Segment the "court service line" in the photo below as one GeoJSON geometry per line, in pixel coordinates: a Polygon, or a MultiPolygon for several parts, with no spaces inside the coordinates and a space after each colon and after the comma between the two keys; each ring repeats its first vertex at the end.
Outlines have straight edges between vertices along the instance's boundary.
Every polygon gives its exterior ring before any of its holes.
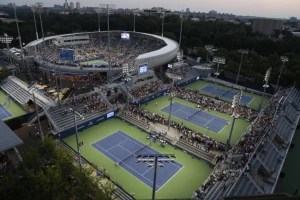
{"type": "Polygon", "coordinates": [[[108,151],[118,146],[120,146],[120,144],[125,143],[123,142],[127,141],[127,137],[125,140],[112,147],[106,150],[108,151]]]}
{"type": "MultiPolygon", "coordinates": [[[[141,176],[149,181],[149,182],[154,183],[152,181],[147,178],[143,176],[138,172],[134,169],[125,163],[123,161],[122,163],[134,171],[141,176]]],[[[108,152],[100,146],[96,144],[97,146],[101,148],[101,149],[105,151],[113,157],[117,159],[119,161],[117,162],[122,161],[115,156],[109,152],[108,152]]],[[[134,175],[128,171],[129,173],[136,177],[135,175],[134,175]]],[[[156,186],[160,187],[162,186],[160,186],[156,184],[156,186]]],[[[142,179],[140,179],[137,177],[140,181],[142,179]]],[[[125,167],[124,169],[126,170],[125,167]]],[[[145,184],[147,185],[146,182],[145,184]]]]}
{"type": "Polygon", "coordinates": [[[151,167],[145,171],[142,175],[143,176],[153,168],[154,167],[151,167]]]}
{"type": "MultiPolygon", "coordinates": [[[[118,130],[114,132],[96,141],[90,144],[92,147],[92,144],[94,144],[100,141],[101,140],[102,140],[116,133],[121,132],[123,131],[118,130]]],[[[127,139],[126,136],[125,139],[127,139]]],[[[123,135],[123,137],[124,137],[124,136],[123,135]]]]}

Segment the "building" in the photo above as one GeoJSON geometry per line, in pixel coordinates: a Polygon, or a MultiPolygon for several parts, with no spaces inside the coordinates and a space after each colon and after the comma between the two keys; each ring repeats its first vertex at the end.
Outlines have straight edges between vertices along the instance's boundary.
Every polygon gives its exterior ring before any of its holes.
{"type": "Polygon", "coordinates": [[[74,3],[72,1],[70,4],[70,9],[73,10],[74,8],[74,3]]]}
{"type": "Polygon", "coordinates": [[[171,10],[165,9],[161,7],[154,7],[150,9],[143,9],[143,13],[150,16],[151,15],[161,16],[164,12],[166,16],[167,15],[171,14],[171,10]]]}
{"type": "Polygon", "coordinates": [[[76,2],[76,9],[79,10],[80,10],[80,2],[76,2]]]}
{"type": "Polygon", "coordinates": [[[188,8],[186,8],[186,12],[189,13],[190,11],[190,9],[188,8]]]}
{"type": "Polygon", "coordinates": [[[68,9],[68,4],[69,3],[65,2],[63,7],[65,8],[63,9],[68,9]]]}
{"type": "Polygon", "coordinates": [[[258,32],[267,35],[272,35],[275,29],[276,30],[282,30],[283,25],[283,21],[282,20],[272,19],[257,18],[253,20],[253,24],[252,26],[254,34],[256,32],[258,32]]]}
{"type": "Polygon", "coordinates": [[[290,17],[290,20],[289,21],[293,22],[297,22],[297,17],[290,17]]]}

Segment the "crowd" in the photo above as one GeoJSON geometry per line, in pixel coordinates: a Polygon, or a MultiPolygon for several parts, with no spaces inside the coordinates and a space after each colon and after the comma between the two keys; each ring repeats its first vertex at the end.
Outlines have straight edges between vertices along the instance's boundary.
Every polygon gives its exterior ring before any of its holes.
{"type": "MultiPolygon", "coordinates": [[[[202,106],[209,111],[210,110],[216,110],[220,112],[232,115],[234,110],[232,107],[231,103],[213,98],[211,97],[200,94],[197,90],[193,90],[185,88],[178,88],[174,90],[176,96],[180,98],[184,99],[197,104],[202,107],[202,106]]],[[[240,106],[237,112],[238,117],[244,119],[248,121],[253,121],[257,116],[257,111],[255,111],[249,108],[242,106],[240,106]]]]}
{"type": "Polygon", "coordinates": [[[0,172],[3,168],[4,169],[12,164],[11,161],[10,159],[9,161],[9,158],[5,152],[1,152],[3,153],[0,153],[0,172]]]}
{"type": "MultiPolygon", "coordinates": [[[[104,113],[105,112],[109,109],[107,104],[103,101],[98,93],[94,92],[93,93],[85,94],[71,98],[67,99],[64,104],[71,105],[75,108],[78,108],[78,112],[81,114],[91,113],[97,111],[100,113],[104,113]]],[[[68,111],[69,110],[64,110],[62,113],[62,115],[66,114],[68,111]]]]}
{"type": "MultiPolygon", "coordinates": [[[[170,126],[171,126],[178,131],[180,135],[180,139],[185,139],[183,140],[190,139],[194,141],[194,142],[198,142],[199,144],[203,144],[205,147],[206,151],[214,150],[223,151],[225,150],[225,146],[224,144],[205,135],[199,132],[195,131],[192,130],[188,128],[182,123],[178,123],[174,121],[171,121],[170,126]]],[[[155,114],[133,105],[130,105],[129,110],[127,111],[123,111],[128,115],[132,115],[130,116],[134,117],[138,116],[139,118],[147,123],[150,121],[154,123],[168,124],[167,123],[167,119],[162,116],[155,114]]]]}
{"type": "Polygon", "coordinates": [[[164,89],[166,89],[164,84],[162,82],[158,81],[153,81],[155,82],[148,83],[141,86],[140,86],[130,89],[130,92],[133,97],[137,99],[143,98],[149,96],[158,92],[164,89]]]}
{"type": "Polygon", "coordinates": [[[255,158],[257,153],[264,150],[264,144],[266,143],[267,137],[271,130],[274,128],[273,119],[278,102],[281,97],[286,97],[288,93],[288,90],[278,91],[277,95],[272,98],[267,106],[261,114],[252,122],[251,127],[246,133],[238,142],[228,153],[234,155],[240,155],[242,160],[233,162],[227,166],[227,170],[220,170],[220,167],[215,168],[215,170],[201,187],[200,189],[195,192],[195,196],[199,199],[203,198],[203,195],[208,187],[213,186],[216,182],[221,180],[226,181],[230,176],[234,177],[228,182],[223,186],[223,190],[228,186],[236,182],[237,178],[237,170],[245,168],[246,172],[251,169],[251,162],[248,162],[252,157],[255,158]]]}
{"type": "MultiPolygon", "coordinates": [[[[40,55],[42,60],[47,61],[54,64],[59,61],[59,48],[73,49],[75,55],[74,62],[68,61],[60,61],[66,65],[77,66],[80,61],[87,60],[100,59],[108,62],[109,58],[107,52],[110,50],[111,54],[111,65],[114,67],[122,67],[124,63],[128,64],[129,66],[133,66],[136,57],[142,54],[153,51],[157,50],[166,45],[158,40],[154,40],[143,38],[133,38],[129,40],[123,40],[120,38],[112,37],[110,41],[110,49],[108,47],[108,38],[103,36],[100,40],[91,41],[89,44],[84,44],[61,46],[57,46],[53,44],[47,46],[39,50],[40,55]]],[[[82,65],[82,67],[92,67],[94,66],[88,65],[82,65]]],[[[105,65],[100,65],[99,67],[105,67],[105,65]]]]}

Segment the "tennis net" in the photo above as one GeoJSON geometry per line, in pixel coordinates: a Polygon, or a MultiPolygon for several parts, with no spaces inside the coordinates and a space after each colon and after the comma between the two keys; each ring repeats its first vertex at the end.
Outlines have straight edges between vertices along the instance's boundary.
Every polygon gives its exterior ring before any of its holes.
{"type": "Polygon", "coordinates": [[[189,119],[190,118],[199,112],[201,112],[203,109],[203,105],[199,110],[195,110],[197,111],[195,112],[186,118],[189,119]]]}
{"type": "Polygon", "coordinates": [[[146,145],[143,146],[131,154],[122,159],[117,162],[117,165],[121,164],[119,163],[124,163],[125,161],[126,160],[131,157],[133,156],[137,156],[138,152],[139,152],[148,147],[147,143],[146,145]]]}

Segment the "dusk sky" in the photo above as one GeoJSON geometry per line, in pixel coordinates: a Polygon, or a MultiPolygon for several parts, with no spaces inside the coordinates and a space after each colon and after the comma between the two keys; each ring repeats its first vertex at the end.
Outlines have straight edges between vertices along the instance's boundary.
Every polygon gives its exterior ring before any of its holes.
{"type": "MultiPolygon", "coordinates": [[[[182,10],[182,8],[190,8],[191,12],[196,11],[207,12],[211,10],[215,10],[222,13],[231,13],[237,15],[246,15],[267,17],[282,18],[288,18],[294,16],[300,18],[300,0],[102,0],[68,0],[69,4],[71,1],[75,2],[78,1],[81,3],[81,7],[86,6],[95,6],[106,3],[115,4],[117,8],[138,8],[142,9],[145,8],[158,7],[162,7],[173,10],[182,10]]],[[[43,2],[45,6],[52,6],[55,4],[59,4],[61,5],[66,1],[62,0],[17,0],[14,2],[18,5],[25,5],[23,4],[31,5],[38,1],[43,2]]],[[[1,4],[6,4],[14,1],[8,0],[1,0],[1,4]]]]}

